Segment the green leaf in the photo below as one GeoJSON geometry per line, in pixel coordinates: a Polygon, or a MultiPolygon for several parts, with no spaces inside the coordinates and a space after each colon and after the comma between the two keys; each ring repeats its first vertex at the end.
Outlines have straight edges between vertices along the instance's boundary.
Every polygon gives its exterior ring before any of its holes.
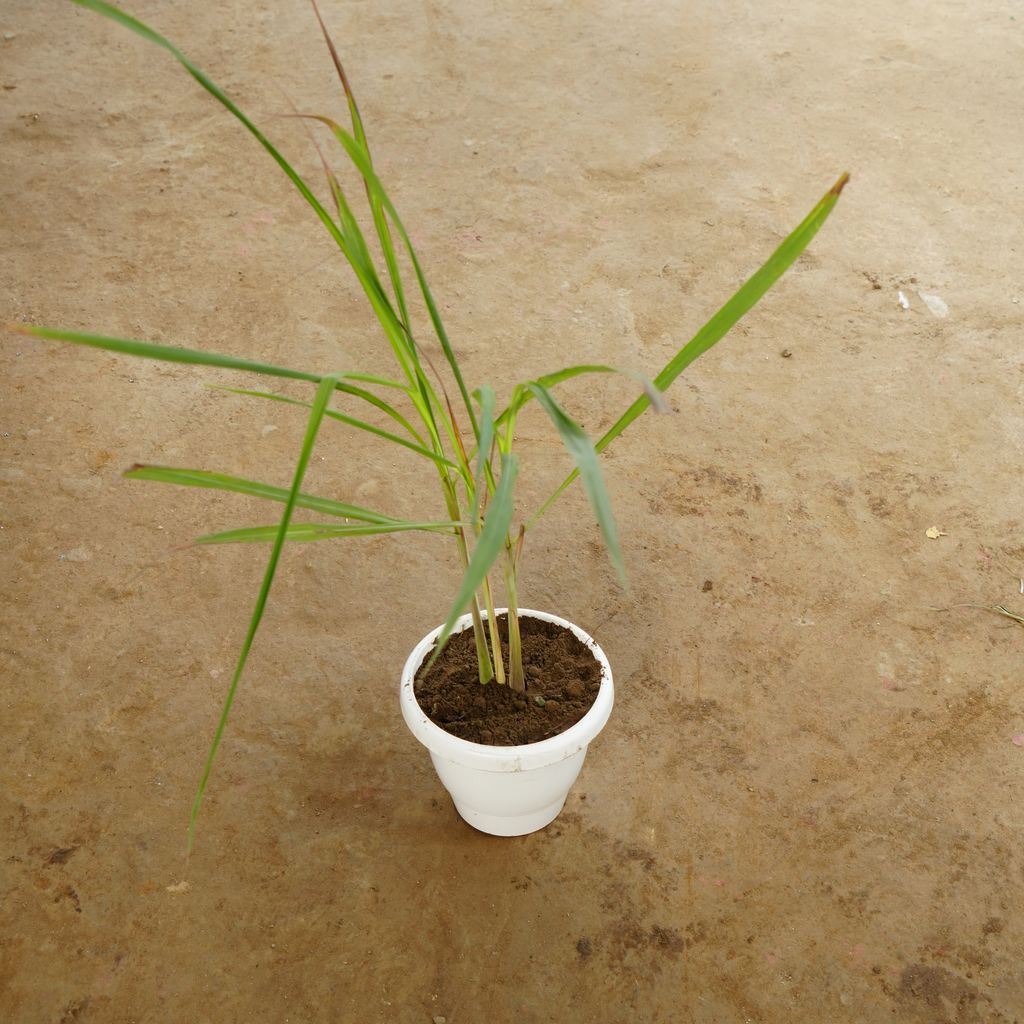
{"type": "Polygon", "coordinates": [[[316,0],[312,0],[312,5],[324,38],[327,45],[345,94],[355,137],[369,155],[369,147],[363,124],[354,93],[350,85],[339,55],[320,12],[316,0]]]}
{"type": "MultiPolygon", "coordinates": [[[[440,465],[457,468],[452,461],[419,444],[363,421],[329,409],[325,415],[329,418],[373,434],[410,450],[440,465]]],[[[213,385],[214,389],[245,396],[265,399],[308,408],[309,403],[283,395],[255,390],[213,385]]],[[[420,437],[397,410],[391,410],[394,419],[408,428],[413,437],[420,437]]],[[[351,394],[362,389],[339,386],[338,390],[351,394]]],[[[373,396],[376,400],[371,403],[378,407],[382,407],[388,404],[373,396]]]]}
{"type": "MultiPolygon", "coordinates": [[[[844,173],[797,227],[786,238],[768,259],[676,354],[655,378],[653,384],[663,393],[691,363],[717,343],[766,293],[807,247],[830,215],[850,176],[844,173]]],[[[635,400],[594,446],[599,454],[653,403],[646,393],[635,400]]],[[[580,473],[575,468],[532,517],[529,526],[533,525],[580,473]]]]}
{"type": "Polygon", "coordinates": [[[513,516],[513,488],[518,469],[518,461],[515,455],[503,455],[502,460],[502,472],[497,488],[489,506],[482,530],[465,572],[451,610],[435,646],[428,668],[434,663],[444,647],[459,616],[464,613],[494,562],[503,549],[513,516]]]}
{"type": "MultiPolygon", "coordinates": [[[[80,5],[108,17],[172,54],[198,82],[247,128],[284,171],[303,197],[316,213],[350,263],[387,338],[397,361],[409,379],[426,389],[426,382],[404,320],[399,318],[390,303],[371,264],[366,261],[365,243],[361,245],[352,233],[354,218],[346,219],[344,212],[340,212],[342,224],[336,223],[302,178],[248,117],[215,83],[168,40],[148,26],[104,0],[74,0],[80,5]]],[[[429,430],[437,434],[428,402],[423,416],[429,430]]],[[[438,323],[437,311],[430,299],[431,317],[438,323]]],[[[367,160],[365,148],[349,138],[367,160]]],[[[455,372],[465,397],[465,389],[456,366],[455,372]]],[[[368,190],[371,186],[368,178],[364,175],[368,190]]]]}
{"type": "Polygon", "coordinates": [[[550,388],[568,379],[585,374],[597,373],[601,374],[626,372],[604,364],[583,364],[572,366],[538,377],[537,382],[546,388],[550,388]]]}
{"type": "MultiPolygon", "coordinates": [[[[408,328],[408,318],[403,310],[401,317],[394,310],[367,255],[365,244],[354,233],[355,220],[339,208],[340,223],[336,223],[305,182],[256,126],[205,73],[198,68],[168,40],[148,26],[103,0],[74,0],[80,5],[108,17],[172,54],[195,79],[247,128],[280,166],[316,213],[350,263],[387,338],[397,361],[409,380],[421,390],[422,401],[416,404],[429,431],[436,454],[441,455],[441,443],[431,404],[432,393],[408,328]]],[[[361,141],[357,141],[340,127],[334,126],[360,154],[357,161],[373,205],[378,202],[393,210],[373,171],[361,126],[351,93],[345,81],[347,94],[361,141]]],[[[411,254],[431,317],[460,387],[476,435],[476,423],[461,374],[441,324],[438,312],[403,228],[403,235],[411,254]]],[[[387,241],[381,236],[393,281],[398,282],[397,267],[387,241]]],[[[450,435],[454,432],[447,419],[445,425],[450,435]]],[[[336,60],[343,81],[344,74],[336,60]]],[[[379,219],[375,206],[375,222],[379,219]]],[[[400,226],[395,213],[395,224],[400,226]]]]}
{"type": "Polygon", "coordinates": [[[245,639],[242,646],[191,810],[188,834],[188,846],[190,851],[195,835],[195,828],[204,793],[247,659],[260,624],[302,484],[325,412],[337,383],[337,377],[327,375],[320,383],[311,410],[288,496],[254,608],[245,639]]]}
{"type": "Polygon", "coordinates": [[[475,523],[479,513],[481,493],[485,482],[485,473],[494,437],[494,420],[495,394],[490,386],[484,385],[475,393],[478,397],[481,409],[480,414],[480,427],[471,515],[471,522],[475,523]]]}
{"type": "MultiPolygon", "coordinates": [[[[390,230],[379,198],[364,180],[374,223],[389,275],[401,319],[408,331],[410,322],[403,288],[390,230]]],[[[369,144],[355,97],[336,48],[317,5],[316,0],[313,0],[313,8],[345,94],[350,113],[350,117],[356,141],[362,146],[372,166],[372,160],[369,144]]]]}
{"type": "MultiPolygon", "coordinates": [[[[368,183],[364,181],[373,219],[392,284],[401,319],[408,329],[409,318],[390,230],[379,198],[370,187],[368,183]]],[[[369,144],[355,97],[336,48],[319,10],[317,3],[313,0],[313,8],[346,97],[355,139],[362,147],[372,166],[372,160],[369,144]]]]}
{"type": "MultiPolygon", "coordinates": [[[[446,334],[436,306],[415,252],[395,209],[375,173],[365,140],[358,141],[331,119],[318,115],[300,115],[327,125],[343,146],[363,178],[374,214],[375,224],[401,311],[401,322],[395,314],[377,278],[375,294],[367,290],[367,294],[375,309],[384,305],[401,331],[401,342],[411,361],[411,375],[419,388],[421,399],[417,408],[440,452],[440,440],[433,412],[435,408],[441,413],[442,422],[456,452],[460,455],[461,443],[450,402],[447,417],[423,369],[423,360],[433,369],[433,365],[428,355],[416,346],[411,330],[389,228],[383,210],[387,210],[403,238],[434,327],[459,388],[467,411],[475,439],[480,432],[460,368],[446,334]]],[[[392,331],[379,309],[378,315],[390,338],[392,331]]],[[[469,468],[460,464],[460,471],[468,480],[469,468]]],[[[344,82],[344,75],[332,47],[332,51],[344,82]]],[[[396,346],[396,352],[401,362],[403,357],[396,346]]],[[[358,275],[359,266],[353,264],[358,275]]],[[[346,92],[351,96],[346,82],[346,92]]]]}
{"type": "MultiPolygon", "coordinates": [[[[286,503],[291,493],[286,489],[247,479],[210,471],[150,465],[136,465],[122,474],[128,478],[161,482],[177,485],[221,490],[286,503]]],[[[300,493],[295,496],[295,506],[330,515],[378,524],[396,524],[400,520],[361,507],[316,496],[300,493]]]]}
{"type": "Polygon", "coordinates": [[[333,172],[327,167],[327,176],[338,215],[338,221],[348,246],[347,254],[358,273],[362,273],[369,280],[373,280],[379,291],[379,279],[368,249],[362,230],[352,211],[342,188],[333,172]]]}
{"type": "Polygon", "coordinates": [[[585,488],[611,559],[623,585],[627,585],[625,569],[610,501],[603,479],[594,445],[586,433],[557,403],[547,388],[536,382],[531,382],[527,386],[547,413],[576,464],[576,469],[582,477],[585,488]]]}
{"type": "MultiPolygon", "coordinates": [[[[5,327],[15,332],[52,340],[58,340],[127,355],[180,364],[210,366],[317,383],[323,380],[323,376],[261,362],[199,350],[45,327],[12,324],[5,327]]],[[[454,462],[431,450],[360,420],[332,411],[326,411],[327,416],[407,448],[441,465],[456,469],[454,462]]],[[[341,383],[341,375],[333,375],[336,389],[359,397],[385,412],[409,430],[414,437],[419,436],[404,417],[388,403],[370,392],[341,383]]],[[[216,389],[309,407],[308,403],[282,395],[215,385],[216,389]]],[[[371,378],[372,382],[385,383],[383,379],[371,378]]]]}
{"type": "MultiPolygon", "coordinates": [[[[367,390],[339,383],[337,391],[359,398],[384,412],[407,431],[414,439],[422,445],[423,439],[402,414],[390,404],[367,390]]],[[[231,387],[223,385],[207,385],[212,389],[250,397],[255,397],[309,408],[308,402],[277,393],[257,390],[231,387]]],[[[327,415],[332,418],[337,418],[333,410],[328,410],[327,415]]],[[[403,389],[404,393],[408,396],[408,389],[403,389]]]]}
{"type": "Polygon", "coordinates": [[[142,22],[103,0],[72,0],[79,5],[107,17],[171,53],[196,81],[245,126],[282,169],[340,246],[344,249],[344,240],[338,227],[302,178],[249,118],[214,82],[167,39],[142,22]]]}
{"type": "Polygon", "coordinates": [[[348,373],[341,375],[343,380],[352,380],[375,384],[381,386],[399,390],[404,392],[408,392],[408,386],[402,383],[388,378],[384,378],[377,375],[362,373],[348,373]]]}
{"type": "Polygon", "coordinates": [[[252,372],[259,374],[318,383],[323,380],[323,376],[256,361],[193,349],[38,326],[8,324],[6,328],[16,332],[52,340],[63,341],[122,354],[181,364],[210,366],[252,372]]]}
{"type": "Polygon", "coordinates": [[[281,168],[323,224],[352,266],[388,339],[399,365],[411,376],[407,354],[409,346],[403,327],[383,292],[374,272],[370,273],[342,227],[332,219],[329,213],[304,180],[248,116],[224,93],[222,89],[168,40],[147,25],[104,0],[73,0],[77,4],[109,18],[171,53],[196,81],[231,113],[257,140],[281,168]]]}
{"type": "MultiPolygon", "coordinates": [[[[663,412],[668,411],[661,396],[650,379],[637,371],[598,364],[582,364],[568,367],[536,378],[537,383],[549,389],[566,380],[585,374],[617,374],[629,377],[640,383],[658,411],[663,412]]],[[[534,396],[528,389],[522,388],[517,393],[514,399],[495,421],[497,426],[503,425],[510,416],[514,416],[534,396]]]]}
{"type": "MultiPolygon", "coordinates": [[[[769,258],[670,361],[654,379],[655,386],[663,393],[691,363],[717,343],[759,301],[805,249],[828,217],[848,179],[848,175],[844,174],[801,223],[783,242],[769,258]]],[[[651,403],[646,394],[635,401],[597,443],[596,448],[601,451],[624,431],[651,403]]]]}
{"type": "MultiPolygon", "coordinates": [[[[411,522],[395,520],[387,523],[365,523],[343,524],[317,523],[293,523],[288,528],[285,538],[286,542],[306,542],[356,536],[367,536],[414,531],[452,534],[458,527],[460,523],[443,521],[411,522]]],[[[279,529],[277,525],[241,528],[202,536],[195,539],[194,544],[208,544],[266,542],[275,540],[279,529]]]]}
{"type": "Polygon", "coordinates": [[[305,115],[326,125],[341,144],[363,178],[372,197],[376,197],[397,229],[409,256],[434,329],[456,381],[471,423],[474,439],[479,436],[479,428],[462,372],[451,345],[421,265],[410,238],[395,207],[375,172],[366,147],[332,119],[319,115],[305,115]]]}

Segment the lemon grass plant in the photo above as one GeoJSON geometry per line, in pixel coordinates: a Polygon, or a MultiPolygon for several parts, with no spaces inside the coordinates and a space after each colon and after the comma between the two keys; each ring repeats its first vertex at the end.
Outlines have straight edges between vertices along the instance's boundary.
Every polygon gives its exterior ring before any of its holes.
{"type": "Polygon", "coordinates": [[[197,544],[267,542],[271,552],[191,810],[190,842],[209,776],[285,544],[411,531],[439,533],[452,537],[463,573],[432,658],[438,657],[459,616],[469,609],[481,681],[525,689],[517,611],[517,571],[524,541],[539,519],[578,477],[582,482],[613,565],[624,582],[623,559],[598,456],[648,409],[662,405],[661,396],[688,365],[714,345],[751,309],[803,251],[830,214],[848,177],[845,173],[761,266],[651,380],[605,365],[574,365],[513,385],[503,405],[488,384],[469,390],[411,238],[378,176],[352,88],[314,1],[313,6],[347,102],[347,127],[326,116],[298,114],[322,125],[362,181],[373,243],[329,163],[322,159],[327,199],[321,199],[255,123],[212,80],[161,34],[104,0],[72,0],[115,21],[167,51],[252,134],[290,180],[351,267],[375,315],[395,363],[393,377],[345,371],[320,373],[200,350],[38,326],[16,326],[27,334],[151,359],[227,369],[308,383],[312,394],[308,402],[253,389],[229,389],[247,397],[288,402],[306,410],[306,429],[288,488],[203,469],[136,464],[126,477],[235,492],[283,505],[278,521],[199,537],[197,544]],[[403,448],[434,466],[443,510],[441,519],[411,521],[302,490],[303,480],[324,420],[329,418],[403,448]],[[533,400],[544,410],[575,464],[560,486],[531,514],[516,522],[514,499],[518,462],[514,449],[517,416],[533,400]],[[623,372],[642,380],[642,392],[597,441],[592,440],[555,397],[558,385],[576,376],[623,372]],[[501,573],[509,612],[506,652],[495,620],[492,576],[501,573]],[[434,367],[418,339],[417,317],[439,342],[445,366],[434,367]],[[322,518],[299,522],[298,509],[322,518]],[[332,407],[340,398],[347,412],[332,407]]]}

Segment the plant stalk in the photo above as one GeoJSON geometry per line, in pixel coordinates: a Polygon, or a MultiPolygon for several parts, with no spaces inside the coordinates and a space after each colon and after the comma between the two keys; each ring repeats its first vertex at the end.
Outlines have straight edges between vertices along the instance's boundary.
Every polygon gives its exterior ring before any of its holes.
{"type": "MultiPolygon", "coordinates": [[[[522,650],[518,611],[517,580],[516,582],[518,550],[514,555],[511,545],[506,548],[506,557],[504,566],[506,593],[508,609],[509,663],[509,686],[514,690],[521,693],[526,689],[522,658],[522,650]]],[[[520,532],[520,548],[522,535],[520,532]]]]}
{"type": "Polygon", "coordinates": [[[483,584],[483,589],[487,612],[488,625],[495,676],[495,681],[500,685],[506,685],[506,680],[502,647],[491,586],[489,578],[485,577],[483,584]]]}
{"type": "MultiPolygon", "coordinates": [[[[494,671],[488,648],[478,601],[474,593],[470,602],[470,612],[472,620],[475,646],[477,654],[479,675],[481,685],[490,682],[494,677],[494,671]]],[[[442,473],[442,478],[446,504],[450,515],[453,521],[458,521],[461,517],[456,496],[446,473],[442,473]]],[[[457,544],[464,573],[469,566],[470,556],[464,527],[460,526],[456,531],[457,544]]]]}

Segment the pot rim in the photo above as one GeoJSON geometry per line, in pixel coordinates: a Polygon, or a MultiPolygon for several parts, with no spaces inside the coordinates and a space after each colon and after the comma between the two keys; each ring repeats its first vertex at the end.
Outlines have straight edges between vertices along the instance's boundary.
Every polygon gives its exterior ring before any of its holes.
{"type": "MultiPolygon", "coordinates": [[[[555,615],[521,607],[518,615],[554,623],[571,631],[593,654],[601,669],[601,684],[596,700],[583,718],[562,733],[537,742],[512,746],[496,746],[476,743],[451,735],[430,720],[416,701],[413,686],[416,672],[433,647],[443,627],[439,626],[426,635],[411,652],[402,671],[400,697],[404,720],[418,741],[428,748],[433,756],[464,765],[490,771],[514,772],[543,767],[573,756],[584,750],[605,725],[612,710],[614,691],[610,665],[603,651],[593,638],[574,623],[555,615]]],[[[453,634],[470,628],[472,620],[468,613],[458,619],[453,634]]],[[[496,614],[507,612],[507,608],[496,608],[496,614]]]]}

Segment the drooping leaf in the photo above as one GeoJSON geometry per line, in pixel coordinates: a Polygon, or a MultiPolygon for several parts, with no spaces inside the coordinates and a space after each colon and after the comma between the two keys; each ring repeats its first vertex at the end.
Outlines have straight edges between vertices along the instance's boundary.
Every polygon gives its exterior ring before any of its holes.
{"type": "MultiPolygon", "coordinates": [[[[456,468],[455,463],[441,455],[437,454],[424,446],[392,433],[367,422],[329,409],[325,415],[331,419],[373,434],[410,450],[441,465],[456,468]]],[[[309,403],[283,395],[255,390],[226,387],[217,385],[214,389],[245,396],[260,398],[308,408],[309,403]]],[[[407,427],[412,436],[422,440],[404,417],[390,406],[395,420],[407,427]]],[[[378,400],[371,403],[379,407],[388,404],[378,400]]],[[[339,386],[338,390],[342,390],[351,394],[353,389],[339,386]]]]}
{"type": "MultiPolygon", "coordinates": [[[[659,413],[670,411],[651,380],[639,371],[599,364],[582,364],[568,367],[536,378],[536,382],[546,388],[550,389],[560,383],[578,376],[593,374],[616,374],[629,377],[639,382],[659,413]]],[[[514,416],[534,395],[525,387],[517,390],[514,400],[509,405],[496,419],[496,425],[502,426],[510,416],[514,416]]]]}
{"type": "MultiPolygon", "coordinates": [[[[286,542],[308,542],[346,537],[369,536],[414,531],[452,534],[460,524],[456,522],[433,521],[413,522],[395,520],[387,523],[360,523],[346,524],[316,523],[292,523],[288,528],[285,538],[286,542]]],[[[193,541],[198,545],[210,544],[267,542],[276,540],[279,528],[278,524],[269,526],[248,527],[200,536],[193,541]]]]}
{"type": "Polygon", "coordinates": [[[547,413],[576,464],[576,471],[580,474],[612,562],[622,583],[626,584],[625,569],[610,501],[604,482],[595,448],[586,432],[559,405],[546,387],[536,382],[531,382],[527,386],[547,413]]]}
{"type": "Polygon", "coordinates": [[[320,382],[307,423],[307,428],[296,464],[289,493],[250,621],[236,665],[191,810],[188,834],[188,846],[190,851],[194,840],[196,822],[212,767],[224,732],[246,662],[261,621],[303,481],[324,415],[337,382],[337,377],[328,375],[320,382]]]}
{"type": "MultiPolygon", "coordinates": [[[[9,324],[7,329],[20,333],[52,340],[58,340],[126,355],[188,365],[210,366],[317,383],[323,380],[323,376],[267,363],[195,349],[31,325],[9,324]]],[[[456,468],[453,462],[429,449],[355,418],[329,410],[327,416],[378,436],[409,449],[437,463],[456,468]]],[[[340,376],[334,375],[336,389],[359,397],[385,412],[408,429],[413,436],[418,436],[406,419],[392,406],[370,392],[342,383],[340,376]]],[[[244,389],[214,386],[218,389],[308,407],[309,403],[281,395],[244,389]]],[[[383,379],[372,379],[384,383],[383,379]]]]}
{"type": "Polygon", "coordinates": [[[57,340],[127,355],[181,364],[210,366],[317,383],[323,380],[323,376],[267,363],[200,350],[33,325],[7,324],[7,329],[21,333],[51,340],[57,340]]]}
{"type": "MultiPolygon", "coordinates": [[[[221,490],[286,503],[290,494],[289,490],[253,480],[210,471],[150,465],[136,465],[122,474],[128,478],[154,481],[177,485],[221,490]]],[[[298,492],[295,497],[295,506],[338,517],[354,519],[365,523],[392,524],[401,522],[395,518],[354,505],[298,492]]]]}

